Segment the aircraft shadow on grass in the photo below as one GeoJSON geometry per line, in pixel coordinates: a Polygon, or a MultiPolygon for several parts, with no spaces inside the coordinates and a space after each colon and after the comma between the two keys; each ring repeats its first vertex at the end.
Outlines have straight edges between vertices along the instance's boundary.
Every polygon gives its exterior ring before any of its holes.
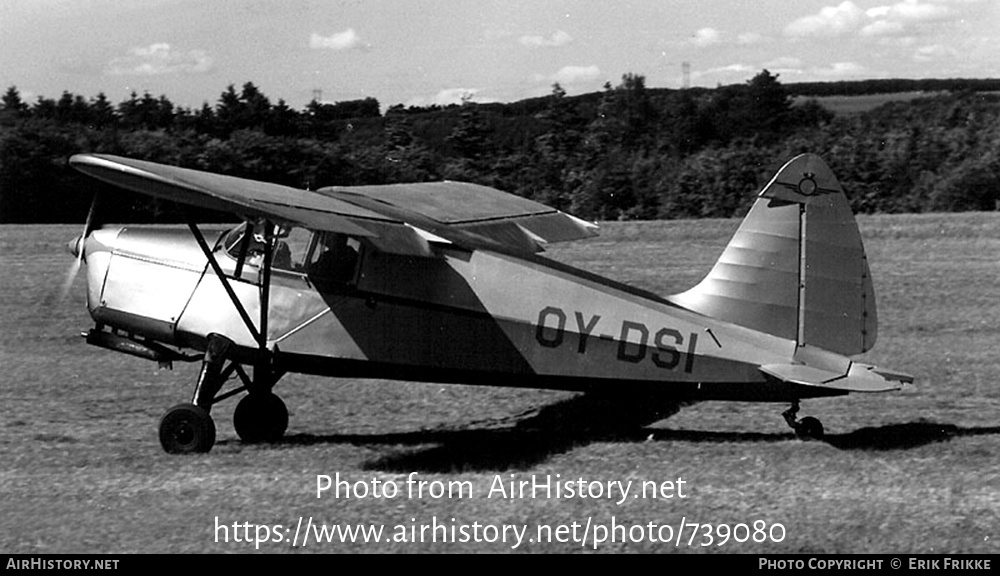
{"type": "MultiPolygon", "coordinates": [[[[617,423],[634,414],[635,407],[610,402],[605,398],[581,395],[543,407],[532,414],[494,422],[492,427],[457,429],[447,428],[383,434],[291,435],[280,442],[285,445],[346,444],[365,446],[400,446],[399,451],[365,463],[364,469],[403,473],[412,471],[442,473],[486,471],[522,470],[579,447],[598,441],[628,443],[659,441],[762,443],[795,440],[795,433],[727,432],[659,429],[640,426],[624,427],[617,423]]],[[[910,449],[961,437],[1000,434],[1000,427],[964,427],[921,420],[914,422],[862,428],[845,434],[828,434],[823,441],[836,449],[877,451],[910,449]]],[[[674,414],[685,404],[677,403],[647,413],[647,422],[656,422],[674,414]]]]}
{"type": "Polygon", "coordinates": [[[830,435],[824,439],[827,443],[837,448],[848,450],[891,450],[908,449],[938,442],[948,441],[954,438],[985,435],[1000,435],[1000,427],[965,427],[923,420],[914,422],[893,424],[876,427],[862,428],[846,434],[830,435]]]}

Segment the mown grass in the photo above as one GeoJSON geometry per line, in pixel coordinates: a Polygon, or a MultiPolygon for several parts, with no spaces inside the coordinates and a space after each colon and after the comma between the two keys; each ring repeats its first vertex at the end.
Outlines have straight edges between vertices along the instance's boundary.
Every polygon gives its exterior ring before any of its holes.
{"type": "MultiPolygon", "coordinates": [[[[866,360],[915,374],[918,386],[905,393],[804,401],[802,413],[821,417],[829,435],[826,443],[796,440],[779,416],[783,404],[699,403],[637,433],[610,434],[582,429],[574,395],[558,392],[288,376],[278,389],[292,412],[288,438],[278,445],[247,446],[240,443],[231,426],[232,401],[215,408],[219,442],[210,454],[191,457],[167,456],[158,445],[155,426],[163,409],[189,398],[198,366],[183,365],[161,372],[152,363],[86,346],[76,334],[89,327],[80,278],[67,302],[55,299],[70,261],[63,244],[79,231],[69,226],[0,226],[0,407],[0,551],[11,553],[252,552],[254,544],[215,542],[214,521],[294,526],[300,516],[319,522],[399,524],[438,522],[549,525],[594,522],[633,525],[650,523],[781,523],[787,536],[780,543],[729,542],[722,546],[679,546],[649,542],[604,544],[601,551],[710,552],[997,553],[1000,506],[1000,388],[995,377],[1000,371],[1000,214],[868,216],[860,219],[879,296],[880,337],[866,360]],[[493,478],[560,474],[562,479],[686,481],[687,499],[632,499],[620,506],[608,500],[508,500],[486,497],[493,478]],[[411,471],[426,480],[471,482],[474,498],[316,499],[316,475],[403,482],[411,471]],[[561,427],[531,426],[537,409],[569,422],[561,427]]],[[[711,220],[644,223],[608,223],[595,240],[552,247],[552,257],[664,294],[683,289],[698,281],[718,256],[739,221],[711,220]]],[[[446,543],[310,544],[304,548],[285,543],[262,544],[265,552],[321,552],[506,551],[509,543],[446,543]]],[[[578,543],[526,543],[517,550],[555,552],[581,550],[578,543]]]]}

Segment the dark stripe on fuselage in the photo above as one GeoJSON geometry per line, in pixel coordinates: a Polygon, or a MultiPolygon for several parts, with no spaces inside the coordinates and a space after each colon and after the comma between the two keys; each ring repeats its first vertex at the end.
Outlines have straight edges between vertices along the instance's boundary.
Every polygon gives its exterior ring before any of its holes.
{"type": "Polygon", "coordinates": [[[278,370],[328,377],[384,379],[417,382],[494,386],[588,392],[615,392],[623,394],[641,393],[661,395],[665,398],[701,400],[754,401],[789,402],[793,400],[847,395],[846,391],[769,381],[762,383],[748,383],[744,382],[704,384],[666,381],[658,382],[532,374],[507,374],[488,369],[462,369],[398,364],[365,360],[354,360],[277,352],[274,364],[278,370]]]}

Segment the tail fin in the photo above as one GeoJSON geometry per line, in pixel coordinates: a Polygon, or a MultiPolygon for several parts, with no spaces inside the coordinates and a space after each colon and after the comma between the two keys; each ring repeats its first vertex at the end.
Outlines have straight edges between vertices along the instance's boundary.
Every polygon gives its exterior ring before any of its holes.
{"type": "Polygon", "coordinates": [[[872,348],[877,338],[877,319],[875,295],[860,233],[843,190],[829,168],[817,155],[803,154],[786,163],[762,191],[749,213],[708,276],[692,289],[669,298],[674,303],[703,314],[760,331],[845,355],[859,354],[872,348]]]}

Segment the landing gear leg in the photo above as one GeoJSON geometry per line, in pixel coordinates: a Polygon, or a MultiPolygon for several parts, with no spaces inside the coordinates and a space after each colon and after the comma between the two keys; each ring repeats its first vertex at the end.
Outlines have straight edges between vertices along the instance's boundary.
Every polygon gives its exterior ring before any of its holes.
{"type": "Polygon", "coordinates": [[[216,334],[211,334],[208,338],[207,347],[198,381],[192,399],[192,403],[203,408],[207,411],[210,410],[216,395],[220,390],[226,379],[222,374],[222,370],[230,349],[234,344],[229,338],[216,334]]]}
{"type": "Polygon", "coordinates": [[[169,453],[207,453],[215,443],[216,430],[214,422],[210,415],[211,407],[226,378],[223,372],[223,366],[230,348],[233,344],[231,340],[215,333],[209,336],[202,367],[191,403],[176,404],[164,413],[159,424],[159,439],[164,450],[169,453]]]}
{"type": "Polygon", "coordinates": [[[792,401],[791,407],[782,414],[786,422],[795,432],[800,438],[821,440],[824,436],[824,430],[822,424],[817,418],[809,416],[798,420],[796,417],[799,410],[799,402],[797,399],[792,401]]]}

